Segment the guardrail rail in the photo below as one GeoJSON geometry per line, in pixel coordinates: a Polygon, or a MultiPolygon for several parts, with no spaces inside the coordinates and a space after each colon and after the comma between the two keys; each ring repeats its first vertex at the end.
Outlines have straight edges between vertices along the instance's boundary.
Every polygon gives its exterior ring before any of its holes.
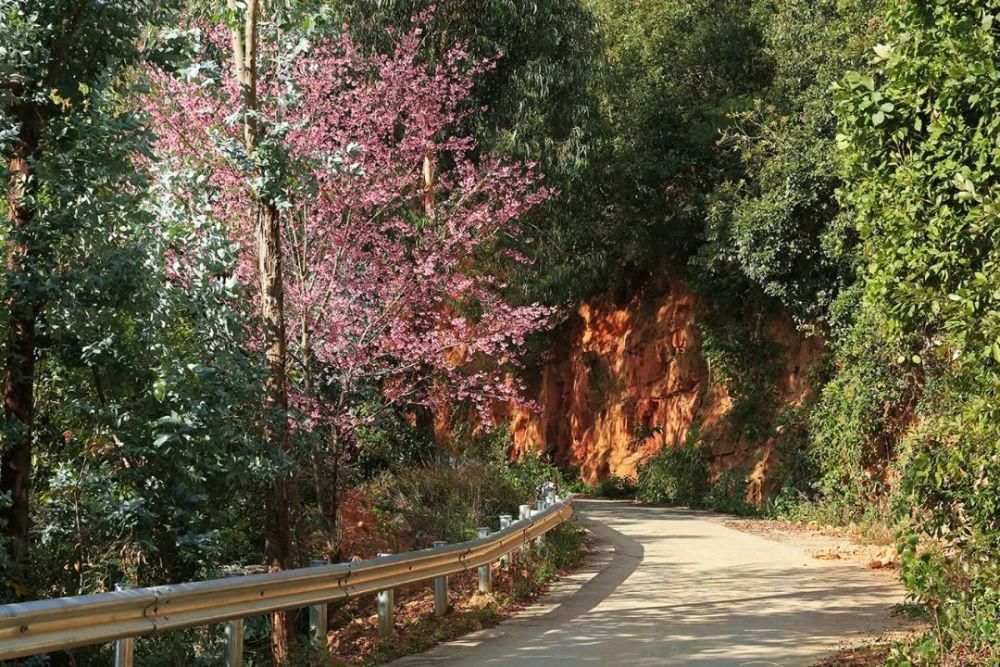
{"type": "Polygon", "coordinates": [[[226,623],[226,666],[243,666],[243,619],[276,611],[308,607],[312,639],[319,647],[326,648],[327,604],[366,593],[378,593],[379,631],[387,635],[392,629],[393,588],[433,580],[436,615],[447,612],[447,577],[479,567],[479,590],[492,591],[491,563],[500,560],[508,562],[515,550],[523,554],[530,544],[572,516],[571,498],[560,499],[550,490],[534,509],[523,504],[517,522],[507,515],[501,516],[499,532],[480,527],[477,539],[455,544],[436,542],[433,548],[397,554],[381,554],[376,558],[355,562],[331,564],[313,562],[311,567],[275,572],[143,588],[120,587],[114,592],[12,604],[0,606],[0,661],[72,648],[115,641],[115,667],[130,667],[136,638],[213,623],[226,623]]]}

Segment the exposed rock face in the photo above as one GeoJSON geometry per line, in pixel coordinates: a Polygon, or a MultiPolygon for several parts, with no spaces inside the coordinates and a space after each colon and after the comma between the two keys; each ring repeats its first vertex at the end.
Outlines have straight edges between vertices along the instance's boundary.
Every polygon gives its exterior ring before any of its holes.
{"type": "MultiPolygon", "coordinates": [[[[537,379],[536,410],[519,407],[508,410],[516,455],[532,450],[548,451],[559,465],[578,466],[583,480],[593,481],[611,476],[635,477],[639,464],[664,447],[683,445],[694,428],[711,449],[717,470],[736,466],[751,471],[751,495],[758,498],[764,491],[767,470],[774,464],[774,437],[769,435],[752,442],[727,418],[732,402],[725,387],[712,382],[709,368],[699,350],[696,298],[683,282],[671,279],[662,289],[619,305],[606,300],[581,305],[575,318],[558,334],[549,359],[537,379]]],[[[821,340],[803,337],[790,322],[776,322],[764,327],[763,333],[781,349],[775,391],[778,405],[800,405],[811,394],[806,371],[824,348],[821,340]]]]}

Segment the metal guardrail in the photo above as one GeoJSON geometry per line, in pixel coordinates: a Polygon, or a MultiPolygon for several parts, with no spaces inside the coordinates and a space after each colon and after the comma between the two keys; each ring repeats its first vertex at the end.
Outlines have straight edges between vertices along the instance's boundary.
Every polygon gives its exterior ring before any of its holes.
{"type": "Polygon", "coordinates": [[[447,577],[479,567],[479,590],[491,591],[491,562],[510,558],[515,549],[523,552],[530,543],[569,518],[573,512],[569,498],[559,501],[552,492],[534,510],[522,505],[520,519],[515,522],[508,516],[501,517],[501,530],[491,533],[481,528],[479,538],[456,544],[437,543],[433,548],[347,563],[327,564],[285,571],[144,588],[128,588],[106,593],[28,602],[0,606],[0,660],[22,657],[81,646],[115,641],[115,666],[132,665],[133,638],[221,622],[227,623],[227,666],[242,666],[243,618],[288,609],[309,607],[314,642],[326,646],[326,606],[330,603],[366,593],[379,593],[380,631],[386,635],[391,628],[392,589],[433,579],[435,594],[435,613],[443,614],[447,607],[447,577]]]}

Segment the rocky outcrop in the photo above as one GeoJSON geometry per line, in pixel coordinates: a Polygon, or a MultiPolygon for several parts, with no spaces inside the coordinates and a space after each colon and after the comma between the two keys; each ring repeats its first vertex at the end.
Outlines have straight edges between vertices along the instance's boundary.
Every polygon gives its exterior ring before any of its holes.
{"type": "MultiPolygon", "coordinates": [[[[515,456],[534,450],[547,452],[561,465],[578,467],[585,482],[614,476],[635,477],[639,465],[662,448],[683,445],[695,432],[711,449],[716,470],[739,467],[751,472],[752,496],[764,493],[768,471],[775,463],[775,446],[780,428],[757,438],[748,436],[728,417],[733,404],[726,387],[715,381],[699,348],[697,296],[681,281],[670,278],[662,287],[623,303],[601,300],[581,305],[575,316],[557,334],[547,360],[533,382],[534,406],[508,408],[506,416],[511,426],[515,456]]],[[[776,320],[764,326],[760,334],[774,342],[778,355],[773,391],[778,405],[790,408],[807,400],[811,392],[806,371],[823,350],[823,341],[803,336],[790,321],[776,320]]]]}

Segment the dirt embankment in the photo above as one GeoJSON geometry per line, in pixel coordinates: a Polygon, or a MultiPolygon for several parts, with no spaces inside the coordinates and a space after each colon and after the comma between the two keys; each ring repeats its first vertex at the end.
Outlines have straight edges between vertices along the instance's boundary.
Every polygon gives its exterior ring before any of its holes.
{"type": "MultiPolygon", "coordinates": [[[[775,464],[776,428],[771,435],[748,436],[729,416],[734,403],[724,385],[715,381],[699,346],[697,296],[680,280],[668,279],[661,286],[624,303],[601,300],[582,304],[573,318],[556,334],[548,359],[533,381],[532,397],[537,405],[506,407],[502,416],[510,423],[517,455],[532,450],[548,451],[559,464],[578,467],[585,482],[614,476],[634,477],[639,464],[664,447],[682,446],[694,430],[711,448],[716,469],[737,468],[751,471],[751,496],[765,492],[767,473],[775,464]]],[[[798,406],[811,395],[807,371],[823,351],[823,341],[803,336],[788,319],[763,324],[759,333],[775,344],[778,368],[772,390],[778,406],[798,406]]]]}

